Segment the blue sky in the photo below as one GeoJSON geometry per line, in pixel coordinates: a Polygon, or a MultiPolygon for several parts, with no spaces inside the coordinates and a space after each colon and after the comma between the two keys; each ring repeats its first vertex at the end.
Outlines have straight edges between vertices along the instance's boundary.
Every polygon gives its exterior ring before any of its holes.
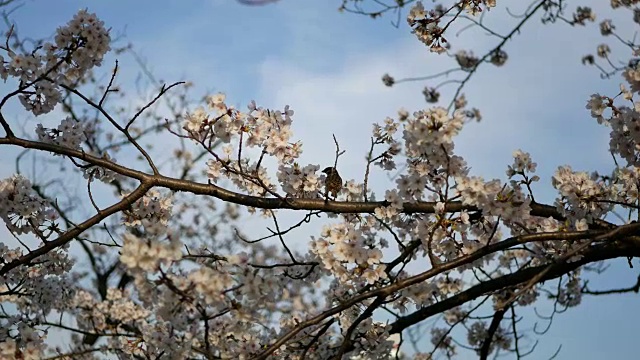
{"type": "MultiPolygon", "coordinates": [[[[397,77],[427,75],[454,66],[451,59],[431,55],[409,32],[403,19],[399,28],[391,26],[392,16],[376,20],[361,16],[337,13],[341,0],[284,0],[265,7],[246,7],[231,0],[151,1],[60,1],[30,0],[12,15],[21,33],[38,38],[51,35],[56,27],[67,21],[80,8],[88,7],[118,33],[123,33],[157,76],[168,82],[187,80],[195,82],[197,91],[226,92],[229,103],[243,106],[253,98],[262,106],[281,108],[288,104],[296,111],[293,128],[295,137],[303,141],[304,153],[301,162],[324,165],[332,161],[334,132],[346,152],[339,165],[342,176],[361,180],[372,123],[394,115],[401,106],[411,111],[427,107],[420,92],[425,83],[410,83],[391,88],[383,87],[380,77],[387,72],[397,77]]],[[[602,81],[594,69],[580,65],[580,58],[603,41],[595,26],[575,29],[564,25],[543,26],[535,19],[506,48],[510,59],[504,68],[483,66],[464,90],[470,104],[481,109],[483,120],[480,124],[470,124],[456,141],[456,151],[466,158],[474,174],[505,180],[504,172],[514,150],[520,148],[531,153],[542,180],[535,190],[539,200],[551,201],[554,196],[549,180],[558,165],[569,164],[575,169],[610,171],[611,161],[608,152],[608,131],[592,120],[584,107],[591,93],[616,94],[619,80],[602,81]]],[[[585,298],[583,305],[557,316],[550,331],[541,341],[531,359],[549,358],[562,343],[561,359],[600,359],[606,356],[623,359],[636,357],[635,336],[640,329],[638,296],[622,295],[610,297],[585,298]]],[[[610,271],[591,281],[594,287],[622,287],[632,284],[637,274],[620,260],[612,262],[610,271]]],[[[472,48],[477,55],[496,41],[476,31],[469,31],[459,38],[452,37],[454,48],[472,48]]],[[[504,9],[495,9],[487,16],[498,29],[505,29],[514,21],[505,17],[504,9]]],[[[12,172],[12,150],[0,153],[0,174],[3,178],[12,172]]],[[[120,57],[123,74],[133,74],[138,70],[129,54],[120,57]]],[[[381,195],[390,183],[383,175],[373,184],[381,195]]],[[[312,226],[300,235],[317,234],[312,226]]],[[[620,12],[605,17],[622,18],[620,12]]],[[[578,4],[570,2],[568,8],[573,9],[578,4]]],[[[623,60],[628,52],[618,52],[623,60]]],[[[105,70],[113,65],[106,61],[105,70]]]]}

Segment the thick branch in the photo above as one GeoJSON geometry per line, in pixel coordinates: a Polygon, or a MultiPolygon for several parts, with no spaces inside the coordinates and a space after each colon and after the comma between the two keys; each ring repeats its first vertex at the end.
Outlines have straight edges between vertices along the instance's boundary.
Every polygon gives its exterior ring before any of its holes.
{"type": "Polygon", "coordinates": [[[499,328],[499,326],[506,312],[507,308],[502,308],[495,312],[488,330],[488,333],[482,344],[480,351],[479,356],[481,360],[486,360],[490,352],[491,346],[492,341],[493,343],[493,338],[496,332],[499,328]]]}
{"type": "MultiPolygon", "coordinates": [[[[620,226],[608,232],[598,231],[550,233],[541,233],[517,236],[497,243],[486,246],[474,252],[443,264],[424,272],[399,281],[391,285],[372,290],[353,297],[305,321],[299,323],[298,326],[283,335],[267,349],[258,355],[255,359],[266,359],[271,353],[284,344],[304,328],[318,324],[328,317],[335,315],[364,300],[375,297],[387,297],[405,288],[425,281],[445,272],[470,263],[492,253],[501,251],[516,245],[530,242],[539,241],[592,239],[597,237],[604,241],[612,242],[619,239],[636,234],[640,231],[640,222],[620,226]]],[[[489,286],[497,281],[493,280],[481,284],[451,298],[421,310],[427,312],[425,318],[476,298],[486,291],[475,294],[472,290],[480,286],[489,286]],[[433,313],[427,310],[460,297],[463,297],[455,305],[438,310],[433,313]],[[473,298],[468,298],[469,291],[474,294],[473,298]]],[[[525,269],[529,271],[533,269],[533,273],[521,281],[528,281],[534,277],[539,276],[542,271],[547,272],[539,281],[543,281],[556,273],[553,268],[549,271],[549,264],[536,268],[525,269]]],[[[631,249],[637,251],[627,253],[623,252],[617,253],[609,258],[625,256],[640,256],[640,242],[636,240],[629,240],[628,244],[634,244],[631,249]]],[[[577,267],[583,264],[582,262],[573,262],[568,265],[577,267]]],[[[503,284],[490,291],[495,291],[511,284],[503,284]]],[[[518,272],[507,276],[513,276],[521,273],[518,272]]],[[[406,327],[414,324],[414,322],[404,326],[406,327]]]]}
{"type": "Polygon", "coordinates": [[[13,269],[21,265],[26,265],[39,256],[46,254],[54,249],[66,244],[88,229],[97,224],[111,215],[122,211],[130,207],[134,202],[143,197],[146,192],[153,186],[148,183],[143,183],[130,194],[117,203],[101,211],[97,214],[73,228],[69,230],[55,240],[46,243],[41,247],[32,251],[27,254],[4,265],[0,270],[0,276],[3,276],[13,269]]]}
{"type": "MultiPolygon", "coordinates": [[[[445,300],[419,310],[409,315],[400,318],[391,325],[390,334],[399,333],[405,329],[422,321],[432,316],[443,312],[473,300],[481,296],[509,287],[520,285],[529,281],[543,271],[548,268],[548,264],[536,267],[523,269],[507,275],[481,283],[445,300]]],[[[561,263],[552,265],[552,269],[545,274],[540,281],[542,282],[562,276],[586,264],[599,261],[621,257],[640,257],[640,242],[620,242],[618,243],[595,246],[584,253],[581,260],[569,263],[561,263]]]]}
{"type": "MultiPolygon", "coordinates": [[[[184,191],[199,195],[208,195],[224,201],[246,206],[265,209],[318,210],[336,213],[373,213],[377,207],[390,205],[387,201],[375,202],[345,202],[327,201],[320,199],[278,198],[256,197],[227,190],[213,184],[206,184],[163,176],[159,174],[155,176],[117,164],[96,156],[90,155],[82,151],[19,138],[0,138],[0,145],[15,145],[20,147],[48,151],[76,158],[113,171],[121,175],[143,182],[148,182],[155,186],[162,187],[177,191],[184,191]]],[[[531,202],[531,215],[542,217],[552,217],[559,221],[565,221],[564,217],[558,213],[555,207],[531,202]]],[[[406,214],[435,212],[435,202],[418,202],[414,203],[404,203],[402,212],[406,214]]],[[[445,203],[445,212],[459,212],[463,210],[471,212],[480,211],[475,206],[465,206],[459,201],[445,203]]],[[[608,229],[615,228],[614,224],[601,220],[594,220],[596,227],[608,229]]]]}

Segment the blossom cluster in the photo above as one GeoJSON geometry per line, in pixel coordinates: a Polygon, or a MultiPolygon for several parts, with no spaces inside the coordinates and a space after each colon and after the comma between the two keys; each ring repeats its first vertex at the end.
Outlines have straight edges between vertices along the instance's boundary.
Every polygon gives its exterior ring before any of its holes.
{"type": "Polygon", "coordinates": [[[374,213],[378,218],[386,220],[393,218],[402,212],[403,206],[402,198],[401,197],[397,190],[393,189],[394,190],[387,190],[385,193],[385,200],[389,205],[377,207],[374,213]]]}
{"type": "MultiPolygon", "coordinates": [[[[521,187],[522,182],[528,184],[532,181],[536,181],[539,179],[536,175],[528,181],[524,181],[518,182],[513,180],[508,184],[501,184],[500,180],[494,179],[486,183],[482,177],[456,177],[456,192],[461,195],[463,204],[473,205],[483,210],[483,214],[490,216],[500,216],[503,220],[503,222],[508,223],[516,220],[525,221],[529,218],[530,209],[529,204],[531,201],[530,197],[525,196],[521,187]]],[[[536,164],[532,162],[529,154],[517,149],[514,153],[514,163],[508,167],[507,174],[510,178],[516,174],[520,174],[526,178],[526,172],[535,172],[536,164]]]]}
{"type": "MultiPolygon", "coordinates": [[[[84,170],[84,178],[90,181],[96,179],[105,183],[110,183],[120,176],[115,172],[111,170],[104,167],[98,166],[87,166],[84,170]]],[[[117,160],[111,157],[108,152],[104,152],[101,157],[105,160],[116,164],[117,160]]]]}
{"type": "MultiPolygon", "coordinates": [[[[199,107],[192,112],[186,114],[183,128],[190,138],[206,147],[217,139],[229,144],[222,146],[222,154],[208,149],[214,159],[208,160],[206,174],[210,181],[217,183],[223,177],[230,180],[240,190],[255,196],[263,196],[276,193],[277,188],[270,178],[266,168],[262,164],[263,155],[267,155],[277,158],[279,166],[276,175],[282,191],[289,196],[304,198],[317,198],[327,176],[318,172],[321,166],[312,164],[301,166],[296,162],[302,151],[301,142],[291,142],[292,133],[291,128],[293,111],[286,105],[283,111],[260,108],[252,101],[248,106],[249,113],[242,112],[226,104],[224,93],[208,97],[209,110],[215,114],[209,114],[203,107],[199,107]],[[258,148],[262,150],[259,161],[251,161],[247,158],[241,158],[240,153],[245,149],[258,148]],[[238,140],[236,149],[230,143],[234,140],[238,140]]],[[[360,198],[362,194],[362,186],[350,179],[341,190],[352,200],[360,198]]],[[[394,155],[399,151],[397,143],[393,143],[387,153],[394,155]]]]}
{"type": "Polygon", "coordinates": [[[42,359],[42,354],[44,347],[44,338],[31,328],[23,326],[18,330],[24,341],[24,346],[21,346],[21,342],[10,339],[0,342],[0,359],[13,359],[36,360],[42,359]]]}
{"type": "Polygon", "coordinates": [[[250,148],[254,147],[261,148],[269,155],[276,157],[283,164],[290,163],[301,154],[301,143],[290,143],[292,134],[291,127],[293,111],[287,105],[283,112],[276,110],[275,111],[259,107],[252,101],[248,106],[249,113],[245,113],[227,105],[225,101],[226,96],[222,93],[208,97],[208,108],[214,114],[210,114],[202,107],[198,107],[194,112],[186,114],[184,128],[190,137],[199,142],[211,142],[217,139],[227,144],[235,137],[246,134],[245,146],[250,148]]]}
{"type": "Polygon", "coordinates": [[[16,78],[21,82],[19,100],[25,108],[36,116],[50,112],[62,99],[60,85],[71,85],[82,78],[90,69],[101,64],[104,56],[110,48],[110,39],[109,32],[95,14],[80,10],[66,25],[58,28],[55,35],[53,43],[49,42],[44,43],[38,51],[22,54],[8,51],[8,58],[5,62],[4,57],[0,57],[0,75],[5,81],[9,75],[16,78]],[[34,90],[28,91],[29,86],[34,90]]]}
{"type": "MultiPolygon", "coordinates": [[[[275,191],[275,184],[272,183],[265,168],[259,165],[259,161],[250,163],[248,159],[241,159],[240,161],[232,162],[228,154],[226,160],[216,159],[210,159],[207,163],[207,176],[212,182],[216,183],[223,174],[237,186],[239,190],[243,191],[255,196],[263,196],[270,192],[275,191]]],[[[229,155],[231,147],[228,146],[224,148],[229,155]]]]}
{"type": "Polygon", "coordinates": [[[300,168],[295,162],[302,152],[302,142],[292,142],[292,132],[291,127],[294,111],[286,105],[283,111],[266,109],[256,105],[253,100],[247,107],[249,112],[243,112],[225,103],[226,96],[220,93],[208,97],[208,111],[202,106],[186,114],[183,128],[190,138],[207,148],[213,157],[207,163],[207,177],[214,182],[219,181],[222,175],[231,180],[238,188],[252,195],[262,196],[276,192],[276,185],[270,180],[267,172],[262,163],[262,157],[266,155],[277,158],[279,166],[277,177],[285,193],[302,197],[316,197],[322,180],[316,173],[320,166],[310,165],[300,168]],[[245,153],[254,148],[260,149],[262,154],[259,161],[251,161],[247,158],[241,158],[240,154],[245,149],[245,153]],[[217,140],[227,144],[223,148],[223,153],[219,154],[210,149],[210,145],[217,140]],[[231,140],[237,140],[237,148],[232,147],[231,140]]]}
{"type": "Polygon", "coordinates": [[[529,205],[531,199],[526,197],[518,185],[512,182],[510,187],[501,184],[499,180],[495,179],[487,182],[481,177],[473,177],[465,178],[457,178],[456,190],[462,197],[463,204],[476,206],[482,210],[484,214],[503,217],[505,221],[518,219],[525,220],[529,217],[530,210],[529,205]]]}
{"type": "Polygon", "coordinates": [[[630,87],[633,92],[640,93],[640,62],[636,62],[634,63],[630,63],[631,66],[623,72],[623,76],[630,86],[630,87]]]}
{"type": "Polygon", "coordinates": [[[159,191],[153,189],[146,193],[145,196],[131,205],[131,209],[123,212],[123,222],[126,226],[133,227],[142,225],[146,231],[152,234],[161,234],[165,232],[171,215],[172,207],[172,197],[168,196],[162,197],[159,191]]]}
{"type": "Polygon", "coordinates": [[[585,220],[586,222],[579,223],[578,230],[586,230],[586,223],[590,223],[595,219],[599,219],[613,208],[612,204],[602,201],[610,198],[609,193],[610,191],[604,182],[598,180],[595,174],[590,175],[586,172],[574,172],[570,166],[560,166],[552,178],[552,184],[560,193],[561,197],[556,200],[556,205],[559,211],[570,219],[576,221],[585,220]]]}
{"type": "Polygon", "coordinates": [[[629,87],[628,89],[624,84],[620,84],[620,93],[623,99],[631,102],[631,106],[616,106],[612,98],[598,94],[593,94],[587,103],[586,108],[591,111],[591,116],[596,119],[598,123],[610,127],[610,151],[626,160],[627,164],[631,166],[638,166],[640,162],[640,101],[634,99],[634,95],[640,94],[640,62],[636,62],[624,70],[622,74],[629,87]],[[610,110],[608,116],[606,109],[610,110]]]}
{"type": "MultiPolygon", "coordinates": [[[[471,324],[469,331],[467,335],[469,344],[479,349],[488,338],[489,331],[485,322],[481,321],[477,321],[471,324]]],[[[494,334],[490,344],[489,353],[493,352],[495,347],[498,347],[505,350],[509,349],[511,345],[511,338],[503,327],[498,327],[494,334]]]]}
{"type": "MultiPolygon", "coordinates": [[[[448,356],[453,357],[457,353],[452,336],[450,335],[450,331],[446,329],[438,327],[433,327],[431,330],[431,343],[434,345],[435,349],[438,349],[442,351],[448,356]]],[[[419,360],[425,359],[429,359],[432,357],[428,354],[420,354],[413,358],[419,360]]]]}
{"type": "Polygon", "coordinates": [[[41,197],[34,189],[30,181],[22,175],[13,175],[12,177],[0,180],[0,217],[5,223],[10,231],[18,235],[28,233],[36,233],[40,231],[42,226],[48,221],[52,221],[57,218],[57,214],[50,206],[49,202],[41,197]]]}
{"type": "Polygon", "coordinates": [[[432,109],[415,112],[412,118],[409,118],[404,125],[403,138],[406,155],[410,157],[425,157],[438,164],[444,164],[446,159],[446,154],[443,154],[441,148],[450,149],[453,145],[453,137],[459,133],[463,126],[465,118],[463,111],[457,111],[451,117],[445,108],[437,107],[432,109]]]}
{"type": "MultiPolygon", "coordinates": [[[[401,145],[394,137],[399,127],[399,123],[395,121],[391,118],[387,117],[384,121],[384,126],[374,122],[372,133],[374,141],[374,145],[381,144],[387,145],[387,149],[382,154],[377,157],[379,160],[374,164],[388,171],[396,168],[396,164],[394,160],[394,156],[398,155],[401,149],[401,145]]],[[[399,115],[401,121],[408,119],[408,114],[405,116],[399,115]]],[[[372,158],[367,160],[372,161],[372,158]]]]}
{"type": "MultiPolygon", "coordinates": [[[[40,256],[38,264],[33,264],[29,267],[18,267],[0,277],[0,303],[11,303],[17,313],[7,313],[0,320],[0,359],[12,359],[16,358],[31,359],[41,359],[46,348],[47,332],[42,330],[38,325],[43,321],[53,312],[59,310],[71,301],[74,295],[76,287],[76,277],[70,272],[75,262],[68,257],[68,247],[65,246],[40,256]]],[[[14,261],[19,261],[24,254],[22,249],[18,248],[11,249],[4,244],[0,242],[0,264],[8,264],[14,261]]]]}
{"type": "MultiPolygon", "coordinates": [[[[440,23],[443,18],[453,7],[447,10],[442,4],[437,4],[431,11],[426,11],[421,1],[417,1],[411,8],[407,16],[407,22],[412,27],[412,31],[422,43],[430,47],[431,52],[441,53],[445,52],[449,45],[447,41],[443,36],[447,26],[439,26],[440,23]]],[[[457,7],[465,11],[472,16],[475,16],[483,11],[483,8],[487,10],[496,6],[496,0],[464,0],[457,3],[457,7]]]]}
{"type": "Polygon", "coordinates": [[[86,137],[83,123],[71,117],[64,118],[56,129],[50,129],[44,128],[42,124],[37,124],[36,132],[39,142],[48,143],[73,149],[79,149],[81,144],[86,140],[86,137]]]}
{"type": "Polygon", "coordinates": [[[287,165],[283,164],[279,166],[277,175],[279,180],[282,185],[282,189],[286,194],[301,198],[308,197],[317,197],[318,192],[321,188],[323,183],[317,173],[320,169],[320,166],[316,165],[307,165],[303,167],[299,166],[296,162],[292,165],[287,165]]]}
{"type": "Polygon", "coordinates": [[[408,24],[413,28],[413,32],[421,42],[430,47],[431,51],[441,53],[445,51],[443,44],[448,44],[446,40],[442,36],[444,29],[438,25],[440,18],[444,15],[444,11],[437,11],[437,9],[427,13],[421,1],[418,1],[410,10],[407,19],[408,24]]]}
{"type": "Polygon", "coordinates": [[[384,265],[380,263],[382,256],[382,251],[375,244],[373,237],[365,237],[362,230],[356,228],[351,224],[339,223],[332,226],[325,226],[322,231],[320,239],[312,239],[310,251],[321,259],[323,266],[343,282],[351,281],[359,278],[365,279],[367,283],[372,284],[379,280],[387,277],[384,265]]]}
{"type": "Polygon", "coordinates": [[[174,235],[169,237],[169,242],[161,242],[156,239],[142,239],[130,233],[125,233],[123,246],[121,251],[120,260],[128,269],[135,270],[139,270],[149,272],[154,271],[161,264],[169,264],[173,261],[180,259],[182,255],[181,249],[182,245],[178,237],[174,235]]]}
{"type": "Polygon", "coordinates": [[[463,70],[470,71],[474,69],[479,63],[479,59],[470,51],[461,50],[455,53],[455,58],[458,63],[463,70]]]}

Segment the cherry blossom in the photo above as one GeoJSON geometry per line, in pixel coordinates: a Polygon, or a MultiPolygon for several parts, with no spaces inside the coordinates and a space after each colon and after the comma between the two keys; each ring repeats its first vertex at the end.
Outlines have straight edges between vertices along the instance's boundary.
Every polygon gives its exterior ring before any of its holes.
{"type": "MultiPolygon", "coordinates": [[[[0,321],[0,358],[37,359],[56,356],[95,359],[103,355],[122,358],[381,359],[405,356],[405,336],[413,326],[441,314],[429,331],[432,352],[415,351],[413,358],[456,357],[469,349],[484,359],[490,354],[520,353],[516,324],[520,308],[549,300],[562,309],[578,306],[588,294],[586,273],[603,261],[621,257],[631,262],[640,253],[636,243],[638,202],[640,198],[640,64],[634,59],[607,76],[620,75],[619,93],[590,95],[582,116],[594,118],[609,135],[614,164],[607,174],[579,170],[561,164],[549,179],[542,179],[532,153],[516,148],[496,179],[481,176],[454,147],[458,136],[469,123],[483,117],[461,88],[484,63],[503,66],[509,57],[502,47],[512,35],[499,37],[504,41],[481,57],[469,49],[457,49],[444,37],[453,21],[463,19],[484,27],[478,17],[495,11],[496,0],[464,0],[447,6],[410,3],[406,19],[411,31],[430,51],[451,56],[456,70],[467,76],[447,106],[439,103],[446,92],[430,83],[423,91],[428,107],[411,111],[401,108],[394,117],[381,116],[364,134],[369,141],[361,177],[348,178],[334,198],[322,198],[326,176],[319,171],[326,165],[306,162],[296,131],[301,128],[290,105],[266,109],[253,100],[239,110],[224,93],[209,94],[199,103],[170,110],[176,119],[146,128],[135,121],[172,87],[163,86],[158,96],[124,122],[104,105],[112,83],[100,100],[92,100],[78,84],[86,84],[111,48],[110,32],[96,15],[82,9],[48,41],[29,52],[18,44],[1,46],[0,78],[16,80],[15,99],[35,117],[51,112],[62,102],[67,113],[56,127],[39,122],[33,134],[16,136],[15,123],[0,116],[4,133],[0,143],[53,155],[87,186],[88,211],[76,211],[77,198],[52,193],[23,172],[0,181],[0,216],[19,246],[0,243],[0,303],[10,305],[0,321]],[[155,131],[176,138],[182,146],[164,167],[139,139],[155,131]],[[74,113],[65,101],[70,96],[100,113],[102,125],[74,113]],[[540,203],[534,185],[550,185],[556,197],[551,204],[540,203]],[[245,234],[246,227],[270,220],[266,235],[256,240],[245,234]],[[57,346],[49,329],[69,332],[68,347],[57,346]],[[93,195],[106,188],[117,194],[109,204],[93,195]],[[324,220],[314,233],[303,235],[298,228],[324,220]],[[86,256],[86,261],[77,260],[69,250],[76,245],[86,256]],[[133,161],[120,150],[125,144],[139,156],[133,161]],[[384,189],[374,178],[392,178],[384,189]],[[461,329],[467,338],[455,339],[453,329],[461,329]],[[301,218],[293,220],[280,216],[287,211],[301,218]]],[[[578,7],[572,17],[560,17],[563,9],[543,4],[543,21],[585,26],[597,19],[591,7],[578,7]]],[[[612,59],[615,47],[600,43],[586,63],[612,59]]],[[[343,145],[336,139],[327,166],[345,166],[343,145]]],[[[620,39],[612,19],[596,23],[602,35],[620,39]]],[[[390,88],[408,80],[385,74],[381,81],[390,88]]],[[[633,42],[625,43],[637,58],[640,50],[633,42]]],[[[628,2],[613,1],[610,6],[632,8],[628,2]]]]}

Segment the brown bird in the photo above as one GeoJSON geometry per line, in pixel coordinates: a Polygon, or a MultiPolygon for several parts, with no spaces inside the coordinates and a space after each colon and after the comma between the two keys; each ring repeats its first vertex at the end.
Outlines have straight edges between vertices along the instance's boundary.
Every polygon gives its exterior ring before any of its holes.
{"type": "Polygon", "coordinates": [[[328,167],[321,171],[327,175],[325,182],[325,197],[326,199],[328,194],[332,194],[334,198],[336,197],[342,188],[343,183],[341,178],[337,170],[333,167],[328,167]]]}

